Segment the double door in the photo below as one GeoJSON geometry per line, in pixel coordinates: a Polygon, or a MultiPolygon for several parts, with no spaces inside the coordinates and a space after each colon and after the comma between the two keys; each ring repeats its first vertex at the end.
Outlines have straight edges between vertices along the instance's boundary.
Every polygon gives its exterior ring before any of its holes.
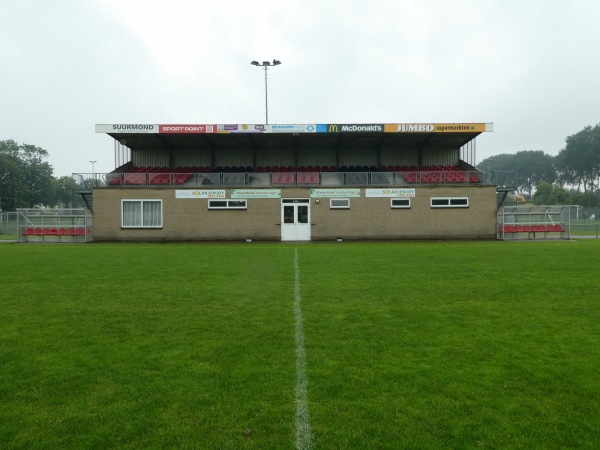
{"type": "Polygon", "coordinates": [[[311,237],[310,204],[310,199],[302,198],[304,199],[282,199],[281,208],[281,241],[310,241],[311,237]]]}

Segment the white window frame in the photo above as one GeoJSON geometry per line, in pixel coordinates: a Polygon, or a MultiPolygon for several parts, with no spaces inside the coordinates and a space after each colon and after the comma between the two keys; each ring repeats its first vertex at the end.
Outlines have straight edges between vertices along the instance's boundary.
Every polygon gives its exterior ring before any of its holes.
{"type": "Polygon", "coordinates": [[[430,197],[430,208],[469,208],[469,197],[430,197]],[[434,202],[444,201],[446,202],[443,204],[434,204],[434,202]]]}
{"type": "Polygon", "coordinates": [[[330,209],[350,209],[350,199],[348,198],[330,198],[330,209]],[[343,205],[334,205],[334,202],[339,202],[342,201],[347,202],[343,205]]]}
{"type": "Polygon", "coordinates": [[[162,199],[121,199],[121,228],[163,228],[163,203],[162,199]],[[144,203],[157,203],[160,205],[159,218],[159,224],[149,225],[144,224],[144,203]],[[140,212],[141,224],[129,225],[125,223],[126,219],[126,215],[124,209],[126,203],[139,203],[140,207],[140,212]]]}
{"type": "Polygon", "coordinates": [[[411,199],[407,197],[402,197],[404,198],[391,198],[390,201],[390,205],[392,209],[407,209],[411,208],[411,199]],[[396,201],[404,201],[409,202],[405,205],[394,205],[395,200],[396,201]]]}
{"type": "Polygon", "coordinates": [[[247,199],[209,199],[208,202],[208,210],[247,210],[247,199]],[[215,202],[225,202],[225,206],[214,206],[215,202]]]}

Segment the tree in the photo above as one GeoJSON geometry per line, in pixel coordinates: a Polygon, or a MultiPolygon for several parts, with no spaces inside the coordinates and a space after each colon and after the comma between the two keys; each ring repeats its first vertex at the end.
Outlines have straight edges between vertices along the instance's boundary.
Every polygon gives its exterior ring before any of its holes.
{"type": "Polygon", "coordinates": [[[536,186],[535,193],[532,198],[532,202],[537,205],[559,204],[566,205],[573,204],[573,200],[570,192],[558,185],[553,185],[545,181],[542,181],[536,186]]]}
{"type": "Polygon", "coordinates": [[[516,188],[519,193],[526,193],[531,196],[535,186],[542,181],[553,183],[556,178],[556,174],[553,162],[553,157],[540,150],[534,151],[520,151],[514,154],[502,154],[493,156],[484,160],[477,166],[479,170],[485,171],[512,172],[516,172],[516,188]]]}
{"type": "Polygon", "coordinates": [[[53,176],[53,169],[47,162],[43,161],[48,155],[47,151],[33,145],[20,145],[11,139],[6,141],[0,141],[0,197],[10,197],[15,199],[18,206],[23,207],[30,207],[36,204],[51,204],[53,200],[52,184],[53,176]]]}
{"type": "Polygon", "coordinates": [[[53,199],[53,205],[60,207],[72,207],[74,203],[81,203],[81,196],[73,192],[81,187],[74,181],[72,177],[67,176],[63,176],[58,178],[53,179],[52,183],[53,199]]]}
{"type": "Polygon", "coordinates": [[[566,138],[566,146],[557,155],[555,163],[562,183],[577,186],[579,191],[582,187],[584,192],[593,191],[598,188],[597,183],[600,176],[600,123],[593,127],[587,126],[581,131],[566,138]]]}

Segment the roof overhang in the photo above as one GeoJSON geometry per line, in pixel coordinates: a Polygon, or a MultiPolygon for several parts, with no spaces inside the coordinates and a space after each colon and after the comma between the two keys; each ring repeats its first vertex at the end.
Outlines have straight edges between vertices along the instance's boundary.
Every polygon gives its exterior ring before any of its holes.
{"type": "Polygon", "coordinates": [[[258,148],[275,145],[282,148],[321,147],[340,147],[347,146],[371,148],[375,146],[402,148],[422,148],[426,147],[449,148],[461,148],[481,133],[493,131],[493,123],[390,123],[386,124],[278,124],[272,125],[254,124],[96,124],[96,133],[105,133],[132,150],[150,150],[154,149],[175,150],[181,149],[258,148]]]}

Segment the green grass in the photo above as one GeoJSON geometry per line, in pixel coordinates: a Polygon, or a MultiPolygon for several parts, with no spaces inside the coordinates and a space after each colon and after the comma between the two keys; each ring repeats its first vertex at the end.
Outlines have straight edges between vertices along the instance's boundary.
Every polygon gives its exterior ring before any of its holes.
{"type": "Polygon", "coordinates": [[[0,445],[6,448],[294,448],[296,370],[294,304],[294,253],[298,251],[312,440],[315,448],[594,448],[600,447],[600,306],[597,293],[600,242],[591,240],[542,242],[274,244],[178,244],[0,245],[0,302],[0,445]]]}

